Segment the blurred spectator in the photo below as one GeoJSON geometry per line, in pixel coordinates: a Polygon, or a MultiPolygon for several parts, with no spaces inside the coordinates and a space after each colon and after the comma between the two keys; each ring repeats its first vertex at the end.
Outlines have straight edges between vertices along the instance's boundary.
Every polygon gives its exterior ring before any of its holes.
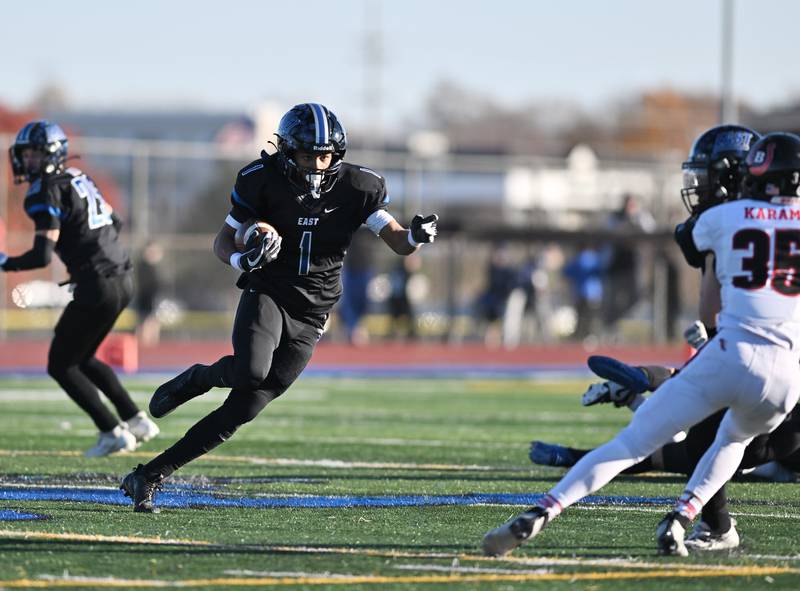
{"type": "Polygon", "coordinates": [[[503,322],[502,334],[504,347],[509,348],[517,347],[520,343],[526,323],[526,317],[532,315],[534,320],[537,324],[537,328],[541,333],[541,327],[537,313],[537,301],[536,282],[542,277],[538,272],[536,260],[532,256],[518,269],[515,284],[508,297],[503,322]]]}
{"type": "Polygon", "coordinates": [[[603,300],[603,284],[602,279],[603,267],[601,255],[598,251],[587,245],[580,245],[578,254],[566,263],[563,269],[563,273],[570,281],[572,289],[577,318],[574,334],[578,339],[583,339],[590,335],[597,335],[599,331],[599,314],[603,300]]]}
{"type": "Polygon", "coordinates": [[[604,319],[608,327],[612,325],[630,311],[639,300],[640,292],[638,281],[638,252],[634,235],[643,232],[652,232],[656,225],[653,216],[642,209],[638,200],[634,195],[626,194],[620,209],[610,215],[608,226],[619,238],[606,247],[603,254],[605,264],[606,280],[604,290],[604,319]]]}
{"type": "Polygon", "coordinates": [[[162,291],[162,279],[159,267],[164,255],[163,247],[157,242],[151,241],[146,244],[134,266],[136,278],[136,290],[134,304],[137,316],[137,335],[141,344],[147,346],[157,344],[160,339],[160,322],[157,315],[157,304],[162,291]]]}
{"type": "Polygon", "coordinates": [[[395,337],[404,337],[410,340],[416,340],[417,336],[416,325],[416,315],[409,294],[409,284],[413,276],[420,271],[421,259],[418,255],[411,255],[406,257],[399,259],[389,274],[390,290],[388,301],[388,309],[391,319],[391,334],[395,337]]]}
{"type": "Polygon", "coordinates": [[[504,317],[509,297],[514,289],[518,284],[518,269],[512,264],[510,249],[507,244],[502,243],[494,245],[486,273],[487,279],[486,289],[477,302],[479,317],[486,322],[484,340],[487,345],[495,347],[500,345],[502,340],[502,329],[501,322],[504,317]]]}
{"type": "Polygon", "coordinates": [[[373,258],[375,235],[365,227],[355,233],[345,258],[342,277],[343,293],[338,309],[338,313],[343,325],[348,343],[355,345],[363,345],[368,342],[369,336],[366,328],[362,325],[361,320],[368,308],[368,286],[373,274],[373,258]]]}
{"type": "MultiPolygon", "coordinates": [[[[674,341],[682,332],[682,328],[679,324],[682,305],[679,265],[666,249],[662,248],[657,251],[655,259],[655,271],[663,274],[663,279],[666,284],[662,295],[663,299],[666,332],[664,336],[668,341],[674,341]]],[[[659,294],[654,293],[653,302],[657,301],[659,294]]]]}

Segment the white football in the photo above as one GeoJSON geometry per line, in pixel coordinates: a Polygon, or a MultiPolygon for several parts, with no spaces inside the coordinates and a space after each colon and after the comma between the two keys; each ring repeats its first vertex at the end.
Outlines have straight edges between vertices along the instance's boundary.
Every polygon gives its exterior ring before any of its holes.
{"type": "Polygon", "coordinates": [[[254,240],[258,237],[271,232],[278,236],[277,230],[267,222],[261,220],[251,219],[241,225],[237,230],[234,238],[237,249],[242,252],[252,247],[254,240]]]}

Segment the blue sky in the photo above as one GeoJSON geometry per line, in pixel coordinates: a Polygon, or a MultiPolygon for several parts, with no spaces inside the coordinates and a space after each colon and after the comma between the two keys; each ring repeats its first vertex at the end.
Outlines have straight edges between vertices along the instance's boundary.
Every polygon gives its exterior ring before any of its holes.
{"type": "MultiPolygon", "coordinates": [[[[383,55],[380,82],[383,118],[389,128],[420,117],[427,96],[436,83],[444,78],[513,105],[535,100],[566,101],[595,111],[612,101],[644,89],[666,85],[685,90],[716,92],[720,85],[720,0],[671,0],[667,3],[636,0],[526,0],[416,0],[260,1],[190,2],[185,0],[121,2],[39,0],[4,4],[0,29],[0,101],[15,107],[24,106],[46,82],[62,85],[74,106],[94,108],[207,108],[217,110],[245,109],[268,99],[284,106],[307,100],[326,102],[354,127],[369,116],[365,106],[365,34],[368,13],[372,15],[372,28],[379,29],[383,55]]],[[[762,109],[800,96],[796,50],[800,3],[789,0],[735,1],[736,30],[734,84],[736,94],[762,109]]]]}

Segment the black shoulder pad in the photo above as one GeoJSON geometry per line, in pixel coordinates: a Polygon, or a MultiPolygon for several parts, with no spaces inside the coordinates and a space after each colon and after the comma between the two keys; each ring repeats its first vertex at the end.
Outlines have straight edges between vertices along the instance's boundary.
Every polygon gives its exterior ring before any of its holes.
{"type": "Polygon", "coordinates": [[[254,204],[259,202],[263,188],[268,182],[269,175],[268,174],[267,161],[260,159],[252,162],[240,170],[237,176],[232,197],[234,201],[240,205],[252,210],[254,204]]]}
{"type": "Polygon", "coordinates": [[[383,176],[371,169],[366,167],[344,163],[345,171],[351,179],[352,186],[357,190],[372,193],[382,193],[385,189],[385,180],[383,176]]]}
{"type": "Polygon", "coordinates": [[[697,218],[691,215],[686,221],[677,225],[674,232],[674,239],[680,248],[685,259],[690,266],[696,268],[703,269],[705,260],[701,252],[697,249],[692,236],[692,232],[697,218]]]}
{"type": "Polygon", "coordinates": [[[266,161],[260,158],[251,162],[241,169],[238,174],[236,178],[244,178],[250,176],[260,176],[258,173],[264,169],[266,165],[266,161]]]}

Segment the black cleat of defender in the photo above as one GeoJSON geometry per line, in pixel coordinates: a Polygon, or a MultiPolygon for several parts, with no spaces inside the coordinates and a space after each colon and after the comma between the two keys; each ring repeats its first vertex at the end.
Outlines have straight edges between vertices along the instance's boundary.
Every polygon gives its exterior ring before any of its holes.
{"type": "Polygon", "coordinates": [[[192,399],[209,391],[192,383],[196,370],[204,366],[199,364],[195,364],[174,378],[159,386],[153,395],[149,404],[149,411],[151,415],[156,418],[162,418],[179,406],[192,399]]]}
{"type": "Polygon", "coordinates": [[[160,488],[161,480],[152,481],[145,476],[143,464],[139,464],[135,469],[124,478],[120,486],[125,495],[133,500],[134,506],[134,512],[153,513],[157,513],[161,511],[154,505],[154,496],[156,491],[160,488]]]}

